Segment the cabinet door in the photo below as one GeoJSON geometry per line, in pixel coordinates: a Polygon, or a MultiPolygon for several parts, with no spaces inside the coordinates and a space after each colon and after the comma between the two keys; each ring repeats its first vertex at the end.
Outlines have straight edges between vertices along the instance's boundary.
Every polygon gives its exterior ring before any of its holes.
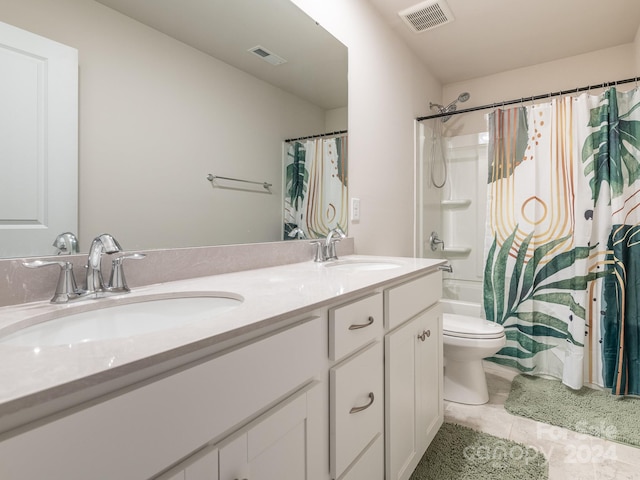
{"type": "Polygon", "coordinates": [[[218,449],[215,448],[208,451],[188,466],[184,471],[184,480],[219,480],[218,471],[218,449]]]}
{"type": "Polygon", "coordinates": [[[365,451],[339,480],[384,480],[384,444],[382,434],[378,434],[376,438],[365,451]]]}
{"type": "Polygon", "coordinates": [[[219,446],[219,465],[220,479],[225,480],[247,479],[256,480],[304,480],[310,478],[307,471],[308,457],[314,452],[307,452],[309,430],[308,425],[310,414],[314,413],[308,406],[307,397],[310,391],[289,401],[272,413],[262,417],[241,434],[233,437],[219,446]]]}
{"type": "Polygon", "coordinates": [[[442,397],[442,343],[440,306],[434,306],[385,337],[385,386],[386,478],[390,480],[407,480],[443,421],[442,397]]]}
{"type": "Polygon", "coordinates": [[[443,404],[443,372],[442,317],[441,306],[437,305],[427,311],[420,318],[419,346],[416,350],[416,392],[419,397],[417,403],[419,407],[417,411],[418,438],[417,442],[422,453],[425,451],[442,424],[444,415],[443,404]]]}

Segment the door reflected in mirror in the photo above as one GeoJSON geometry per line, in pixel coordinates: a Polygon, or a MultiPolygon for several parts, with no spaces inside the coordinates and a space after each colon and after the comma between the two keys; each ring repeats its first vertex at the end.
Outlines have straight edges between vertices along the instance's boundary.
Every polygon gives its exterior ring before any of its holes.
{"type": "Polygon", "coordinates": [[[92,239],[105,231],[115,235],[126,250],[137,250],[276,241],[283,239],[282,214],[286,187],[282,161],[284,139],[347,129],[347,49],[288,0],[249,1],[153,0],[72,0],[63,3],[32,0],[0,0],[0,20],[79,51],[78,170],[67,175],[77,176],[78,226],[57,229],[40,248],[0,253],[2,257],[55,254],[55,236],[68,230],[77,234],[80,252],[86,252],[92,239]],[[213,171],[216,175],[271,182],[271,196],[238,190],[213,188],[205,176],[213,171]],[[287,60],[274,67],[248,50],[259,45],[287,60]]]}

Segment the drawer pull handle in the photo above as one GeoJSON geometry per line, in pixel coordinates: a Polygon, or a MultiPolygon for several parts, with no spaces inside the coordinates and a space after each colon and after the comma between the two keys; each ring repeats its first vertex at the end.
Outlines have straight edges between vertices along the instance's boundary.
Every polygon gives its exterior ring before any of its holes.
{"type": "Polygon", "coordinates": [[[430,337],[431,333],[430,330],[424,330],[422,333],[417,336],[420,340],[424,342],[426,339],[426,338],[430,337]]]}
{"type": "Polygon", "coordinates": [[[361,324],[356,324],[349,326],[348,330],[355,330],[368,327],[374,323],[374,317],[369,315],[367,323],[361,324]]]}
{"type": "Polygon", "coordinates": [[[374,403],[374,393],[370,392],[368,396],[370,400],[369,401],[366,405],[358,407],[352,407],[349,413],[352,414],[360,412],[367,409],[368,408],[374,403]]]}

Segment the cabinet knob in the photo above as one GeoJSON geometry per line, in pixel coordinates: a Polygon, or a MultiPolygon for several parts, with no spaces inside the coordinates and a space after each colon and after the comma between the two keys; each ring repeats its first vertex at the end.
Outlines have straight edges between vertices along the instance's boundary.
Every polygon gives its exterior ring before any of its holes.
{"type": "Polygon", "coordinates": [[[366,405],[358,407],[354,407],[348,412],[351,414],[357,413],[367,409],[368,408],[374,403],[374,393],[370,392],[368,396],[369,397],[369,401],[366,405]]]}
{"type": "Polygon", "coordinates": [[[430,330],[424,330],[422,333],[417,335],[418,339],[419,339],[424,342],[426,339],[426,338],[430,337],[431,333],[430,330]]]}
{"type": "Polygon", "coordinates": [[[374,317],[369,315],[367,323],[350,325],[348,329],[351,330],[355,330],[367,327],[373,324],[374,322],[374,317]]]}

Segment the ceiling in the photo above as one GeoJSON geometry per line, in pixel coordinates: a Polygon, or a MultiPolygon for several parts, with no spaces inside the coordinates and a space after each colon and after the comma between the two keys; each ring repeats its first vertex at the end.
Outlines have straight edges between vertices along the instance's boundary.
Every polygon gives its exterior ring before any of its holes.
{"type": "Polygon", "coordinates": [[[309,17],[289,0],[96,0],[103,4],[220,60],[325,109],[330,109],[347,106],[347,48],[309,17]],[[287,60],[284,64],[275,66],[247,51],[257,45],[287,60]]]}
{"type": "Polygon", "coordinates": [[[422,59],[430,71],[444,84],[448,84],[577,55],[633,42],[640,23],[640,0],[446,0],[455,20],[422,33],[413,33],[397,13],[422,2],[418,0],[368,0],[380,13],[388,25],[399,34],[413,52],[422,59]]]}

